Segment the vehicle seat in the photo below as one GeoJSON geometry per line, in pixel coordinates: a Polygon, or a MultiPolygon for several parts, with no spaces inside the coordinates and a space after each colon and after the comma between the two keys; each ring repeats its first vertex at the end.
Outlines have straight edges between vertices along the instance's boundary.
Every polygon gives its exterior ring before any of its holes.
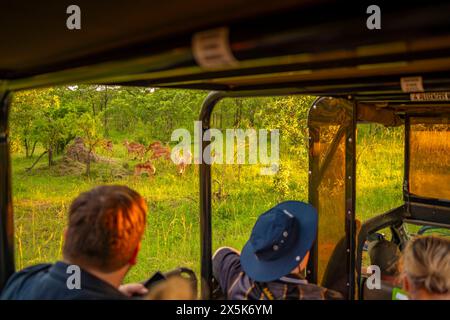
{"type": "Polygon", "coordinates": [[[363,278],[362,287],[362,299],[365,300],[392,300],[392,293],[395,286],[394,286],[388,282],[381,280],[381,288],[379,289],[369,289],[366,284],[367,278],[363,278]]]}

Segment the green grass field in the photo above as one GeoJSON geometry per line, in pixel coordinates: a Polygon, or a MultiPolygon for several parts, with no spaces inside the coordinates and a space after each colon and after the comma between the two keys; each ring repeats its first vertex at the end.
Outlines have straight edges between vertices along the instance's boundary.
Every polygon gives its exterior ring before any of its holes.
{"type": "MultiPolygon", "coordinates": [[[[90,180],[78,172],[73,172],[59,165],[49,170],[46,166],[45,159],[30,172],[25,170],[36,159],[27,159],[20,153],[13,155],[13,192],[15,216],[16,264],[17,269],[41,262],[51,262],[60,259],[67,209],[71,202],[79,193],[99,184],[124,184],[139,191],[147,200],[149,209],[148,224],[137,266],[131,270],[127,280],[132,281],[144,280],[157,270],[167,270],[180,266],[186,266],[199,272],[200,255],[198,169],[192,165],[184,176],[180,177],[171,163],[157,163],[157,175],[152,178],[128,175],[118,178],[116,172],[131,172],[134,162],[127,159],[121,141],[115,141],[113,156],[115,160],[114,164],[96,163],[92,166],[93,174],[90,180]]],[[[283,199],[307,200],[307,158],[292,159],[287,152],[280,155],[285,169],[283,178],[287,183],[287,190],[281,195],[272,176],[261,176],[257,166],[243,165],[239,171],[237,165],[214,166],[214,193],[221,187],[221,195],[213,200],[213,242],[214,248],[224,245],[234,246],[240,249],[248,237],[257,216],[283,199]]],[[[403,139],[394,139],[392,135],[366,135],[358,135],[357,190],[357,216],[363,220],[401,204],[401,190],[403,174],[403,139]]]]}

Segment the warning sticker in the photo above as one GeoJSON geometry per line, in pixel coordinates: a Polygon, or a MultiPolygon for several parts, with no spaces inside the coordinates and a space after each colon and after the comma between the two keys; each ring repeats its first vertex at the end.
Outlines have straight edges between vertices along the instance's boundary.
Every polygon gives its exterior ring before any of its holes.
{"type": "Polygon", "coordinates": [[[450,101],[450,92],[421,92],[419,93],[411,93],[409,98],[413,101],[450,101]]]}
{"type": "Polygon", "coordinates": [[[424,90],[423,86],[422,77],[421,76],[418,76],[414,77],[403,77],[400,79],[401,87],[402,91],[407,93],[414,92],[423,92],[424,90]]]}
{"type": "Polygon", "coordinates": [[[213,29],[196,33],[192,39],[192,48],[194,57],[198,65],[207,68],[219,68],[223,67],[234,66],[239,63],[233,55],[229,45],[229,32],[228,28],[223,27],[221,28],[213,29]]]}

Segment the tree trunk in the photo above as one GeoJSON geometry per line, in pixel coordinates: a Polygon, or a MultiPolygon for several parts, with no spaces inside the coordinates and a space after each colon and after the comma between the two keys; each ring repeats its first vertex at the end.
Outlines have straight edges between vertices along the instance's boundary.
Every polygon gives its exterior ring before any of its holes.
{"type": "Polygon", "coordinates": [[[240,100],[236,100],[237,108],[235,113],[234,126],[236,128],[238,128],[240,126],[242,115],[242,102],[240,100]]]}
{"type": "Polygon", "coordinates": [[[26,167],[26,171],[29,171],[33,169],[34,167],[40,160],[48,151],[44,151],[35,161],[32,165],[31,167],[27,168],[26,167]]]}
{"type": "Polygon", "coordinates": [[[89,149],[86,165],[86,175],[89,179],[91,171],[90,169],[91,159],[92,149],[89,149]]]}
{"type": "Polygon", "coordinates": [[[49,169],[53,164],[53,147],[51,146],[49,146],[48,151],[48,163],[49,169]]]}
{"type": "Polygon", "coordinates": [[[108,101],[108,86],[105,86],[104,102],[104,106],[102,112],[103,110],[103,118],[105,135],[108,136],[107,119],[107,112],[106,112],[108,101]]]}
{"type": "Polygon", "coordinates": [[[37,143],[37,141],[34,141],[32,149],[30,155],[30,157],[33,157],[37,143]]]}
{"type": "Polygon", "coordinates": [[[108,124],[107,118],[106,111],[104,111],[104,126],[105,136],[108,137],[109,137],[108,124]]]}
{"type": "Polygon", "coordinates": [[[255,114],[254,110],[250,110],[250,125],[253,129],[255,126],[255,114]]]}
{"type": "Polygon", "coordinates": [[[29,158],[29,145],[27,140],[25,137],[24,141],[24,145],[26,154],[26,158],[29,158]]]}

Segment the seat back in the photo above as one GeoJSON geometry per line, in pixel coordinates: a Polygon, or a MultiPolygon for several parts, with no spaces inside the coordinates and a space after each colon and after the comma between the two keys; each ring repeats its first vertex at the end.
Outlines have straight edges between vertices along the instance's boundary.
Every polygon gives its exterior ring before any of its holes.
{"type": "Polygon", "coordinates": [[[363,295],[362,296],[363,300],[392,300],[392,293],[395,287],[391,284],[387,282],[382,280],[381,283],[380,289],[369,289],[367,286],[367,282],[366,284],[367,279],[364,279],[362,286],[362,291],[363,295]]]}

